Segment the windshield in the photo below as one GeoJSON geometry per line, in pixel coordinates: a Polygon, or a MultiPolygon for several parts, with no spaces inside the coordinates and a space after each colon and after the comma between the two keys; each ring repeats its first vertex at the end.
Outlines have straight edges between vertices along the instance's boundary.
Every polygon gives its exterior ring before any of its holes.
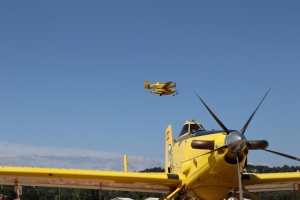
{"type": "Polygon", "coordinates": [[[198,125],[199,124],[190,124],[190,133],[194,133],[198,131],[200,128],[198,125]]]}
{"type": "Polygon", "coordinates": [[[200,124],[200,126],[197,124],[190,124],[190,133],[195,133],[196,132],[205,130],[200,124]]]}
{"type": "Polygon", "coordinates": [[[185,124],[182,128],[180,133],[178,137],[179,137],[189,132],[190,133],[194,133],[200,131],[205,131],[205,129],[201,126],[203,125],[197,124],[185,124]],[[189,127],[190,125],[190,129],[188,129],[189,127]]]}
{"type": "Polygon", "coordinates": [[[188,132],[188,124],[185,124],[182,128],[180,133],[178,137],[179,137],[188,132]]]}

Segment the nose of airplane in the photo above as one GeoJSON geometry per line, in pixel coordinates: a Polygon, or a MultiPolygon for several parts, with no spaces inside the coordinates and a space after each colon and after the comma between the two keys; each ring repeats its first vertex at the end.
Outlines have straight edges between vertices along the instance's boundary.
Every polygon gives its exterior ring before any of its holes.
{"type": "Polygon", "coordinates": [[[244,150],[247,146],[247,140],[245,136],[245,135],[240,132],[236,131],[232,131],[234,132],[229,132],[231,133],[227,135],[225,139],[225,143],[228,147],[229,151],[236,154],[244,150]]]}

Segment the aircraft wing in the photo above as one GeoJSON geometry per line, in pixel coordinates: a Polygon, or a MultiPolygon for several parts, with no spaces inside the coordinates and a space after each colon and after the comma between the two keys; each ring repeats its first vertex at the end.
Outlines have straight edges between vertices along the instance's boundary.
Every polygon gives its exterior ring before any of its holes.
{"type": "Polygon", "coordinates": [[[244,173],[242,177],[242,184],[248,191],[253,192],[269,191],[288,190],[294,190],[294,187],[297,191],[298,189],[298,185],[300,185],[300,172],[287,172],[283,173],[272,173],[262,174],[248,173],[244,173]]]}
{"type": "Polygon", "coordinates": [[[175,174],[157,173],[128,172],[116,171],[89,170],[79,169],[46,168],[31,167],[0,166],[0,185],[14,185],[16,179],[19,186],[38,186],[51,187],[74,188],[96,189],[111,190],[136,191],[144,192],[167,193],[172,189],[176,189],[180,185],[182,180],[179,175],[175,174]]]}
{"type": "Polygon", "coordinates": [[[167,90],[170,84],[172,84],[172,81],[168,81],[170,82],[166,82],[162,88],[162,89],[167,90]]]}

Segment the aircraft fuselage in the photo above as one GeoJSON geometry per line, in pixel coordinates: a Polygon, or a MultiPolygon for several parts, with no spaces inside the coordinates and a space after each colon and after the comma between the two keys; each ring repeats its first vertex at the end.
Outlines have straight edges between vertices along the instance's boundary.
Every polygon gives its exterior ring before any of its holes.
{"type": "MultiPolygon", "coordinates": [[[[238,188],[238,184],[237,163],[235,154],[231,152],[226,148],[198,157],[197,156],[210,151],[210,150],[192,148],[193,141],[213,141],[213,148],[217,148],[224,145],[224,143],[226,136],[223,131],[201,131],[191,134],[191,133],[183,135],[177,139],[173,146],[173,157],[173,166],[170,172],[178,173],[182,173],[186,175],[186,178],[183,183],[186,187],[186,191],[195,197],[201,199],[215,199],[213,200],[222,199],[228,195],[230,191],[238,188]],[[179,165],[179,163],[186,160],[189,160],[179,165]],[[188,159],[195,157],[197,157],[190,160],[188,159]]],[[[247,151],[239,153],[240,169],[243,170],[246,158],[247,151]]]]}

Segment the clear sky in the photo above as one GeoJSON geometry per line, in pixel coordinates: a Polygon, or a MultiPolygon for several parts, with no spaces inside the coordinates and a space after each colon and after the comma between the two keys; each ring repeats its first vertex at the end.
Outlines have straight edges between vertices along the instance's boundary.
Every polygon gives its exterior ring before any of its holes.
{"type": "MultiPolygon", "coordinates": [[[[266,139],[269,143],[269,149],[300,157],[299,145],[300,137],[299,127],[300,119],[300,78],[300,1],[155,1],[78,1],[74,0],[58,1],[0,1],[0,137],[1,164],[71,167],[86,167],[112,169],[122,169],[122,154],[128,153],[130,163],[138,169],[163,165],[164,153],[165,130],[168,124],[173,124],[173,134],[177,136],[184,121],[194,119],[201,122],[206,129],[221,129],[200,102],[194,92],[198,93],[228,128],[240,130],[244,125],[268,89],[271,90],[247,129],[246,134],[247,139],[266,139]],[[179,93],[176,97],[154,95],[143,88],[146,79],[153,83],[159,81],[176,81],[179,93]]],[[[300,165],[300,163],[261,151],[250,151],[249,162],[255,164],[267,164],[272,166],[293,165],[300,165]]]]}

